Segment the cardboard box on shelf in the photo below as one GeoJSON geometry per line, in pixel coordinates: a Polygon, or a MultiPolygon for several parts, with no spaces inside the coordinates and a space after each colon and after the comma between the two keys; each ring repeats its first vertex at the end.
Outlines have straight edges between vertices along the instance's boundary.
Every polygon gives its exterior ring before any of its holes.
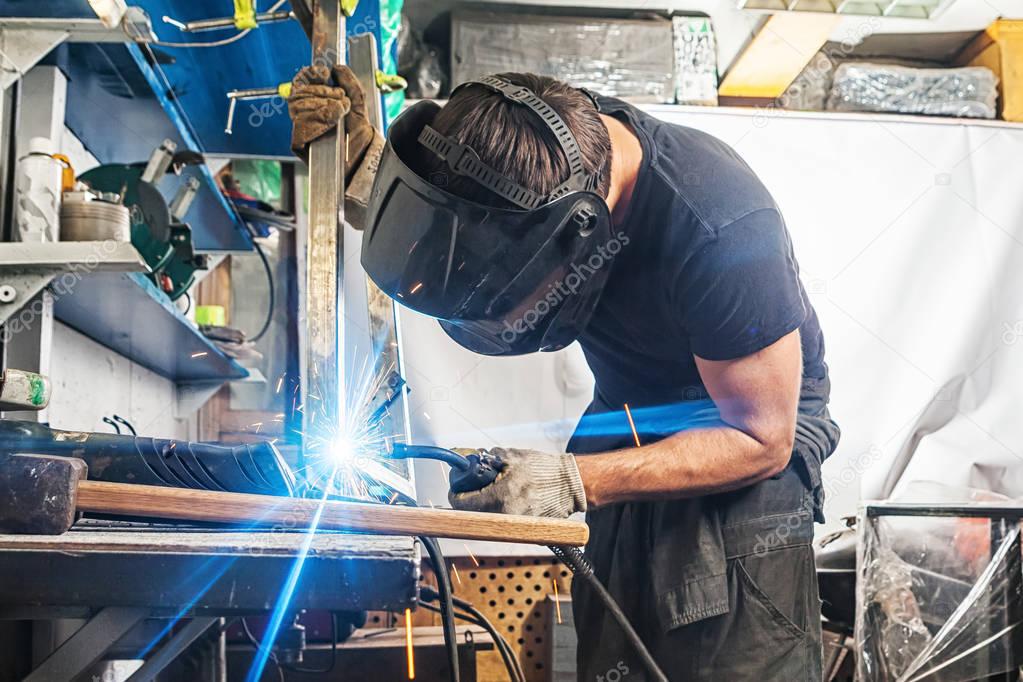
{"type": "Polygon", "coordinates": [[[999,107],[1000,117],[1007,121],[1023,122],[1023,20],[1011,20],[1001,19],[994,22],[965,47],[956,60],[957,65],[968,66],[983,66],[992,70],[999,79],[999,107]]]}

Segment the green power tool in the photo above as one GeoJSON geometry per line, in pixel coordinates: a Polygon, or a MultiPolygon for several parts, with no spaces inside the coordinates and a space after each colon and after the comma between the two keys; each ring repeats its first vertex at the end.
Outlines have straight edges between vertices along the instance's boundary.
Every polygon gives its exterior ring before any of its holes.
{"type": "Polygon", "coordinates": [[[148,161],[131,164],[105,164],[83,173],[78,179],[95,191],[119,195],[123,204],[130,209],[131,242],[152,270],[151,278],[173,301],[182,296],[194,282],[196,270],[207,269],[207,257],[194,252],[191,227],[184,222],[184,217],[199,187],[199,182],[194,178],[187,178],[172,202],[168,202],[157,186],[168,172],[179,173],[184,166],[202,163],[203,157],[196,152],[186,150],[178,152],[173,141],[166,140],[153,153],[148,161]]]}

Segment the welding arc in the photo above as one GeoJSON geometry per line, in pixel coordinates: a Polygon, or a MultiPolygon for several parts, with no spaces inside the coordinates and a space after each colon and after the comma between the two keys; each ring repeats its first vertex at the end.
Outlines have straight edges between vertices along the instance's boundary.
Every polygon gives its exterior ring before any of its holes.
{"type": "Polygon", "coordinates": [[[420,535],[419,539],[423,544],[427,551],[437,579],[443,628],[444,640],[447,651],[451,682],[460,682],[460,673],[457,640],[454,618],[453,591],[445,560],[441,552],[439,544],[435,538],[420,535]]]}
{"type": "Polygon", "coordinates": [[[578,548],[557,546],[548,547],[573,573],[575,577],[583,579],[595,592],[605,607],[622,629],[652,679],[658,682],[668,682],[668,678],[660,668],[618,604],[596,576],[593,568],[578,548]]]}

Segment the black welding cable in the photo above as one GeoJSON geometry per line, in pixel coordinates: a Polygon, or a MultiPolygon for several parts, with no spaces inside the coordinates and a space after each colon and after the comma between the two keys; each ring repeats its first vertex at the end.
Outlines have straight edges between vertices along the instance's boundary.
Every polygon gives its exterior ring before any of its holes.
{"type": "Polygon", "coordinates": [[[437,579],[445,645],[447,650],[451,682],[460,682],[460,672],[457,645],[457,636],[454,619],[453,592],[446,564],[436,538],[420,536],[420,539],[427,551],[437,579]]]}
{"type": "Polygon", "coordinates": [[[253,234],[252,242],[261,260],[265,270],[267,278],[269,290],[269,299],[266,316],[265,320],[259,332],[248,340],[255,342],[262,338],[268,330],[272,322],[275,308],[275,282],[270,263],[262,247],[258,242],[253,234]]]}
{"type": "Polygon", "coordinates": [[[525,674],[517,657],[506,640],[498,633],[492,624],[484,615],[469,602],[453,597],[453,601],[456,606],[467,612],[478,620],[481,627],[488,629],[492,636],[497,636],[505,650],[507,657],[505,662],[507,667],[509,665],[513,666],[518,682],[525,682],[525,674]]]}
{"type": "MultiPolygon", "coordinates": [[[[518,660],[506,639],[499,633],[494,625],[480,613],[477,617],[472,612],[464,613],[456,611],[455,617],[485,629],[491,636],[508,672],[511,682],[525,682],[525,677],[518,660]]],[[[442,609],[427,602],[439,601],[439,596],[432,588],[424,587],[420,593],[421,600],[420,606],[429,611],[440,613],[442,609]]],[[[455,599],[456,606],[460,600],[455,599]]]]}
{"type": "Polygon", "coordinates": [[[440,447],[423,445],[409,445],[399,442],[394,442],[390,456],[397,459],[431,459],[441,461],[458,470],[463,471],[467,469],[469,464],[466,458],[448,449],[440,447]]]}
{"type": "Polygon", "coordinates": [[[548,547],[573,573],[575,577],[583,579],[596,593],[598,597],[622,629],[628,640],[638,655],[644,667],[650,675],[652,679],[658,682],[668,682],[668,678],[660,668],[618,604],[597,578],[592,567],[578,548],[557,546],[548,547]]]}

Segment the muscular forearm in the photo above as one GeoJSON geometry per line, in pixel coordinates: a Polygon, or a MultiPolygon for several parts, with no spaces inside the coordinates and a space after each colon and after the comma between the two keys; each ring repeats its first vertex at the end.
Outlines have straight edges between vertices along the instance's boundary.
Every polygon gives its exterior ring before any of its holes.
{"type": "Polygon", "coordinates": [[[785,468],[791,455],[792,441],[762,442],[739,430],[722,423],[719,427],[702,428],[685,431],[653,444],[638,448],[576,457],[589,505],[594,506],[630,501],[685,498],[735,490],[768,478],[785,468]]]}

